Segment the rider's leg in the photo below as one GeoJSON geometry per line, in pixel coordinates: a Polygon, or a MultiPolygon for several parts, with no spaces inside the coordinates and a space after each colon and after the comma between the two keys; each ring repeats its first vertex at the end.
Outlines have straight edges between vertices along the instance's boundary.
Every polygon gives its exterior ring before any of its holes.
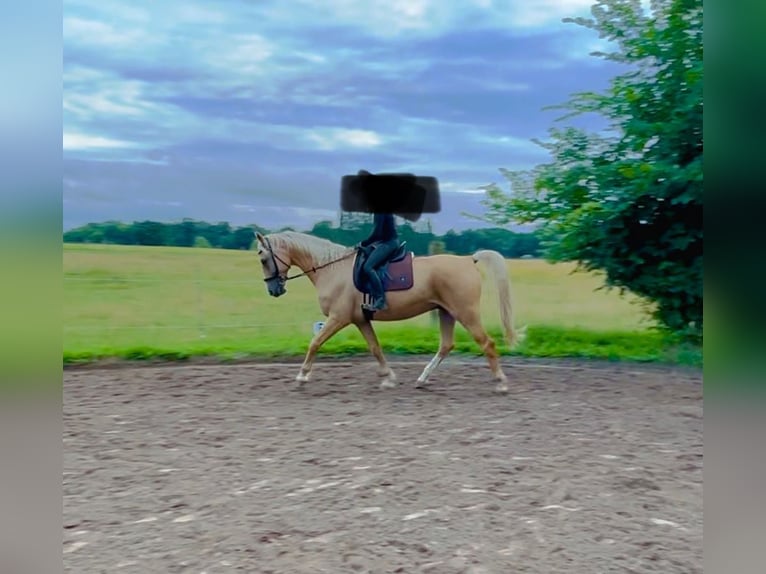
{"type": "Polygon", "coordinates": [[[385,262],[395,251],[398,247],[397,241],[390,241],[376,245],[372,252],[365,263],[364,269],[369,281],[373,299],[372,308],[376,310],[381,310],[385,308],[385,292],[382,281],[378,275],[377,268],[385,262]]]}
{"type": "MultiPolygon", "coordinates": [[[[372,299],[371,304],[366,307],[373,309],[380,309],[381,305],[380,302],[384,297],[384,287],[375,267],[376,267],[374,260],[372,263],[368,260],[364,265],[364,269],[368,282],[372,299]]],[[[376,249],[373,253],[378,250],[376,249]]]]}

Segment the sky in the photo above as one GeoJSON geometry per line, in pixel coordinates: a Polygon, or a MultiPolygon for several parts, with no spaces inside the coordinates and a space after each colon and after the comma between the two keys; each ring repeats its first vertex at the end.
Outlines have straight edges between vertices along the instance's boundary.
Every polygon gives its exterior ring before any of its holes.
{"type": "Polygon", "coordinates": [[[439,179],[443,211],[430,216],[435,232],[483,226],[460,213],[483,214],[481,186],[496,183],[508,189],[499,169],[526,169],[550,158],[531,138],[545,138],[561,111],[543,111],[544,106],[562,103],[575,91],[605,89],[616,66],[589,54],[595,49],[609,49],[592,30],[560,21],[565,17],[588,16],[592,0],[321,0],[118,1],[112,0],[64,0],[63,199],[64,229],[96,221],[179,220],[185,217],[243,225],[256,223],[272,229],[287,225],[308,229],[315,221],[338,218],[341,177],[365,169],[371,172],[407,172],[439,179]]]}

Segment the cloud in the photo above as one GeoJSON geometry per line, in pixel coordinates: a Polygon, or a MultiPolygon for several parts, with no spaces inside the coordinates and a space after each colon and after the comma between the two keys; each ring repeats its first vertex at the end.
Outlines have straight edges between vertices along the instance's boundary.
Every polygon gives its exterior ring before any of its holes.
{"type": "Polygon", "coordinates": [[[120,30],[111,25],[101,21],[74,17],[66,17],[63,21],[63,35],[65,41],[101,47],[139,48],[143,42],[147,41],[149,37],[143,30],[139,29],[120,30]]]}
{"type": "Polygon", "coordinates": [[[158,110],[156,106],[147,101],[144,92],[145,86],[142,82],[126,80],[95,70],[78,68],[64,72],[64,82],[68,89],[63,96],[63,110],[73,116],[79,118],[93,118],[98,116],[108,118],[112,116],[142,116],[158,110]]]}
{"type": "Polygon", "coordinates": [[[206,64],[210,69],[238,76],[256,76],[269,69],[263,63],[270,59],[277,49],[274,44],[259,34],[237,34],[223,38],[216,37],[214,41],[199,41],[200,58],[197,62],[206,64]]]}
{"type": "Polygon", "coordinates": [[[324,129],[309,132],[305,137],[310,141],[316,143],[317,147],[322,150],[336,150],[342,148],[361,148],[365,149],[379,147],[383,142],[382,138],[375,131],[355,129],[324,129]]]}
{"type": "Polygon", "coordinates": [[[487,184],[486,182],[476,183],[445,181],[443,181],[439,183],[439,188],[442,193],[452,193],[476,195],[478,194],[482,195],[486,192],[480,187],[487,184]]]}
{"type": "Polygon", "coordinates": [[[64,132],[63,137],[63,150],[86,150],[99,149],[130,148],[135,147],[134,143],[101,136],[75,133],[68,132],[64,132]]]}
{"type": "Polygon", "coordinates": [[[192,23],[197,22],[208,25],[212,23],[220,24],[226,22],[228,19],[226,15],[220,11],[211,9],[206,6],[190,3],[182,5],[176,13],[180,21],[192,23]]]}
{"type": "Polygon", "coordinates": [[[272,213],[276,212],[283,217],[283,221],[294,221],[298,219],[309,225],[314,222],[321,219],[327,219],[334,220],[338,214],[338,210],[300,207],[285,205],[266,205],[234,204],[230,206],[234,211],[246,213],[259,214],[272,213]],[[284,218],[285,212],[291,214],[295,218],[284,218]]]}
{"type": "Polygon", "coordinates": [[[526,31],[559,25],[563,17],[588,14],[592,0],[538,0],[531,2],[520,0],[477,0],[466,2],[445,2],[441,0],[369,0],[363,3],[352,0],[330,0],[320,3],[309,0],[294,0],[290,3],[262,2],[259,14],[263,22],[276,27],[309,21],[316,27],[352,28],[369,37],[390,41],[420,37],[435,37],[447,32],[471,26],[477,28],[488,28],[526,31]]]}
{"type": "Polygon", "coordinates": [[[589,9],[593,4],[595,0],[536,0],[532,2],[514,2],[508,3],[510,17],[513,26],[520,28],[538,28],[560,23],[562,18],[586,15],[589,13],[589,9]]]}

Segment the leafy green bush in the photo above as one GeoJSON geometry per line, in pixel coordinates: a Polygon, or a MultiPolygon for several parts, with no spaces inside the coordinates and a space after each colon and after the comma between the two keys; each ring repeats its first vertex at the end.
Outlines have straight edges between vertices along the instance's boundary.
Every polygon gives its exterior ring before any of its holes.
{"type": "Polygon", "coordinates": [[[551,142],[536,142],[551,152],[552,161],[525,172],[501,170],[512,186],[512,195],[506,195],[495,185],[487,187],[488,220],[501,224],[511,222],[543,224],[540,231],[547,259],[555,261],[576,261],[582,269],[605,271],[607,286],[625,289],[645,298],[659,324],[689,339],[701,339],[703,323],[702,296],[702,192],[703,188],[702,97],[702,0],[661,0],[652,3],[654,13],[643,14],[640,3],[628,0],[604,0],[592,6],[593,19],[567,19],[597,31],[601,37],[617,43],[618,52],[593,54],[628,66],[628,71],[614,78],[605,93],[575,93],[568,103],[554,107],[570,110],[561,120],[586,113],[600,114],[608,121],[608,129],[596,133],[574,126],[550,130],[551,142]]]}

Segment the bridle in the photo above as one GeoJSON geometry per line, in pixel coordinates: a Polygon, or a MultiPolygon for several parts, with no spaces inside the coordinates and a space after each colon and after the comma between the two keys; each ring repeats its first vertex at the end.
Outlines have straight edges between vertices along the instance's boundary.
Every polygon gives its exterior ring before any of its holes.
{"type": "Polygon", "coordinates": [[[267,283],[277,279],[283,284],[287,281],[305,276],[311,273],[347,258],[357,250],[354,248],[348,253],[336,259],[318,266],[314,266],[309,270],[293,276],[287,276],[286,271],[290,269],[290,265],[277,255],[272,248],[269,238],[265,236],[263,238],[270,255],[272,263],[274,267],[274,274],[263,280],[267,283]],[[277,260],[285,266],[285,273],[280,273],[277,260]]]}

